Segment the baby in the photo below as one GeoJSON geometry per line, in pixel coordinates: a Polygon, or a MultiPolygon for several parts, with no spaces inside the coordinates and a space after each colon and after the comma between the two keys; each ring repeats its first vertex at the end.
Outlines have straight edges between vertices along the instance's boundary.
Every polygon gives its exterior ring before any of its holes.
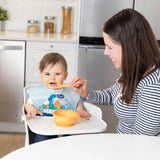
{"type": "MultiPolygon", "coordinates": [[[[26,118],[29,119],[34,116],[38,114],[41,115],[51,116],[53,115],[53,111],[59,109],[68,109],[73,110],[80,114],[80,116],[87,119],[91,117],[91,114],[86,111],[80,99],[79,95],[70,88],[57,88],[57,86],[63,84],[64,80],[66,80],[67,76],[68,76],[67,67],[67,63],[64,57],[61,55],[57,53],[47,53],[41,60],[39,66],[41,80],[44,83],[33,88],[27,90],[29,97],[26,104],[25,103],[26,118]]],[[[50,139],[41,135],[44,138],[38,138],[38,140],[34,142],[43,140],[48,139],[50,139]]]]}

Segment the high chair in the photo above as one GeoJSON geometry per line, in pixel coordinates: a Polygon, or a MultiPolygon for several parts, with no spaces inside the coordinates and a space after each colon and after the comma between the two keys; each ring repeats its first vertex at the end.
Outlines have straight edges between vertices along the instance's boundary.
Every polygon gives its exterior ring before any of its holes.
{"type": "MultiPolygon", "coordinates": [[[[25,131],[26,135],[25,140],[25,146],[29,145],[30,144],[34,143],[34,134],[30,129],[27,122],[25,114],[24,107],[25,103],[26,103],[29,96],[28,97],[27,89],[35,87],[37,85],[31,85],[33,86],[28,86],[23,89],[24,98],[23,113],[22,119],[23,119],[25,126],[25,131]]],[[[90,113],[92,114],[90,115],[94,115],[98,117],[100,118],[98,119],[102,119],[102,112],[100,108],[92,104],[85,102],[83,102],[85,109],[90,113]]]]}
{"type": "Polygon", "coordinates": [[[24,106],[27,101],[27,100],[29,97],[27,91],[27,89],[32,88],[38,86],[36,85],[32,85],[30,86],[24,87],[23,92],[24,103],[22,109],[23,114],[22,117],[23,122],[24,120],[25,130],[25,135],[26,133],[25,140],[25,146],[26,146],[33,143],[34,139],[34,134],[29,128],[27,124],[27,120],[25,114],[24,106]]]}

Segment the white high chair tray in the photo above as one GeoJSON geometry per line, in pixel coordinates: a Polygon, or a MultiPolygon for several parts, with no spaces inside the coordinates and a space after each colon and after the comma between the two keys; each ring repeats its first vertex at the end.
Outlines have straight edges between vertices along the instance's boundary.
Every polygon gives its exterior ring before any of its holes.
{"type": "Polygon", "coordinates": [[[28,125],[32,132],[43,135],[57,135],[70,134],[95,133],[102,132],[106,130],[107,126],[107,124],[100,118],[94,115],[92,115],[92,117],[88,120],[84,118],[81,118],[81,122],[80,123],[77,119],[74,126],[70,127],[61,127],[57,126],[54,122],[54,118],[52,117],[39,116],[35,116],[35,117],[27,121],[28,125]]]}

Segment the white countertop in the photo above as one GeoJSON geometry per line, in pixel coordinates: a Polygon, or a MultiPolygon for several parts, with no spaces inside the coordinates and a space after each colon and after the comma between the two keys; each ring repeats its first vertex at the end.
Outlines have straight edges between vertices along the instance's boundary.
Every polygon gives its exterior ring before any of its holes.
{"type": "Polygon", "coordinates": [[[40,160],[51,160],[55,159],[60,160],[113,160],[160,160],[160,137],[147,136],[143,135],[137,135],[103,134],[88,134],[86,135],[82,135],[70,136],[62,138],[57,138],[37,143],[28,146],[20,149],[5,156],[2,160],[40,160]]]}
{"type": "Polygon", "coordinates": [[[29,33],[21,31],[1,31],[0,34],[0,40],[16,40],[33,41],[42,41],[57,42],[74,43],[78,42],[77,41],[77,35],[75,34],[61,34],[56,33],[52,34],[36,33],[29,33]]]}

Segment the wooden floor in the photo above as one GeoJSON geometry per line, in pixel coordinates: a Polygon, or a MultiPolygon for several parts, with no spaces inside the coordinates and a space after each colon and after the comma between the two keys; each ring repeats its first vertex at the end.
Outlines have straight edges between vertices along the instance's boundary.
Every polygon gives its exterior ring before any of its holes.
{"type": "Polygon", "coordinates": [[[22,147],[24,147],[25,143],[25,134],[21,133],[4,133],[0,132],[0,158],[1,158],[9,153],[22,147]]]}

